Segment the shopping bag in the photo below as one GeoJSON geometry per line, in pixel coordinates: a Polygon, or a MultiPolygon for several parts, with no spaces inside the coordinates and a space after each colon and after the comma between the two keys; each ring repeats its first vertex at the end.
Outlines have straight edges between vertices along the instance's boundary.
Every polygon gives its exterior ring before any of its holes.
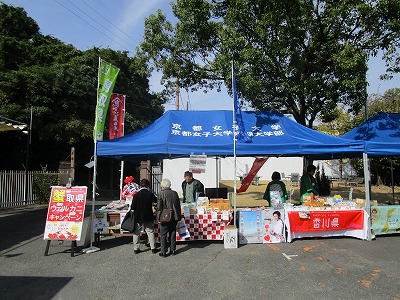
{"type": "Polygon", "coordinates": [[[134,219],[134,212],[133,210],[129,210],[126,214],[121,224],[121,229],[131,232],[134,232],[136,227],[136,223],[134,219]]]}
{"type": "Polygon", "coordinates": [[[163,209],[161,213],[159,218],[159,222],[162,224],[168,223],[172,221],[173,214],[172,209],[163,209]]]}
{"type": "Polygon", "coordinates": [[[186,225],[185,220],[183,217],[177,224],[177,229],[179,236],[181,239],[190,238],[190,234],[186,225]]]}

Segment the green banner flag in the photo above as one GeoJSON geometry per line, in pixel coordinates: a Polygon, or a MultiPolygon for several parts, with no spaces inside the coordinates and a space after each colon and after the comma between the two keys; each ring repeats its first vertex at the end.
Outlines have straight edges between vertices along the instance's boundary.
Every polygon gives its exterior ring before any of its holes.
{"type": "Polygon", "coordinates": [[[102,140],[105,123],[111,95],[119,72],[118,68],[100,59],[99,65],[98,76],[98,89],[97,102],[95,116],[94,139],[97,140],[102,140]]]}

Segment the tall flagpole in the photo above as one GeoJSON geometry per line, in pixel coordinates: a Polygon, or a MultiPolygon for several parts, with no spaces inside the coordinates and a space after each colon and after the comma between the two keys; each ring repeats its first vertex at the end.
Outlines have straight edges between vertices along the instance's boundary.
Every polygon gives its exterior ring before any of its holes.
{"type": "Polygon", "coordinates": [[[231,63],[232,69],[232,81],[233,99],[234,97],[233,106],[233,128],[234,156],[234,193],[233,197],[234,207],[234,226],[236,226],[236,199],[237,193],[236,195],[237,188],[236,183],[237,185],[237,178],[236,174],[237,168],[236,163],[237,165],[236,156],[236,130],[237,122],[236,124],[235,104],[236,90],[236,86],[234,72],[234,64],[232,59],[231,63]]]}
{"type": "MultiPolygon", "coordinates": [[[[95,119],[94,136],[94,161],[93,159],[94,165],[93,175],[92,190],[92,203],[91,212],[90,225],[89,223],[90,229],[90,247],[88,248],[83,249],[82,251],[86,253],[90,253],[95,252],[100,250],[100,248],[96,247],[93,246],[93,242],[94,234],[93,230],[94,224],[95,199],[96,197],[96,190],[97,168],[97,122],[95,119]]],[[[98,101],[99,88],[100,76],[101,58],[99,56],[98,73],[98,82],[97,87],[96,104],[98,101]]],[[[95,118],[97,118],[96,112],[95,114],[95,118]]]]}
{"type": "MultiPolygon", "coordinates": [[[[121,163],[121,167],[120,182],[120,196],[121,194],[123,185],[124,169],[124,162],[122,159],[121,163]]],[[[124,131],[125,111],[125,107],[126,97],[127,96],[123,95],[124,102],[124,106],[122,111],[123,115],[122,121],[123,119],[122,128],[122,136],[124,136],[124,131]]],[[[121,195],[120,198],[121,200],[121,195]]]]}

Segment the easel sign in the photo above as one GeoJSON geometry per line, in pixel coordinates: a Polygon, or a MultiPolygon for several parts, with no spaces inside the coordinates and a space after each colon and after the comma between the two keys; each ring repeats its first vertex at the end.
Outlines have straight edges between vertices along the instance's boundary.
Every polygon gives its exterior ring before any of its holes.
{"type": "Polygon", "coordinates": [[[87,187],[83,186],[79,186],[68,188],[60,186],[52,186],[49,206],[47,216],[44,237],[45,240],[65,240],[76,241],[81,239],[82,228],[84,216],[86,197],[87,191],[87,187]]]}

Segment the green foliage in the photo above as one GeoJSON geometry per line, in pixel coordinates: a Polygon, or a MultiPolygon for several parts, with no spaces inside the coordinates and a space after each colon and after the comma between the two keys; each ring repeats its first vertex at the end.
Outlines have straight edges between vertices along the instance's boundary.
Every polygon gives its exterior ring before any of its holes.
{"type": "Polygon", "coordinates": [[[334,109],[330,115],[334,120],[321,119],[322,123],[317,124],[317,130],[324,133],[336,136],[339,136],[347,132],[352,129],[352,121],[351,123],[352,118],[351,114],[346,111],[343,104],[339,104],[337,108],[334,109]]]}
{"type": "MultiPolygon", "coordinates": [[[[85,157],[77,158],[76,164],[85,164],[92,155],[93,142],[92,135],[97,94],[96,94],[99,56],[121,69],[113,92],[127,95],[125,125],[125,133],[131,132],[142,128],[160,116],[164,110],[162,105],[165,101],[164,96],[149,93],[149,71],[141,59],[128,56],[127,52],[96,48],[81,51],[53,37],[40,34],[39,28],[35,21],[26,15],[23,9],[0,3],[0,115],[28,124],[30,120],[30,109],[33,105],[32,140],[30,162],[31,168],[39,168],[39,165],[48,165],[49,169],[58,169],[58,164],[69,155],[71,146],[77,147],[77,153],[83,153],[85,157]]],[[[25,148],[26,142],[22,140],[18,145],[13,141],[9,141],[0,150],[0,156],[6,157],[17,148],[25,148]]],[[[0,164],[1,168],[20,168],[25,160],[25,154],[13,161],[2,160],[0,164]]],[[[106,139],[108,135],[107,129],[103,134],[106,139]]]]}
{"type": "MultiPolygon", "coordinates": [[[[368,100],[368,116],[370,117],[379,112],[385,112],[400,113],[400,88],[394,88],[386,91],[383,95],[377,94],[371,95],[368,100]]],[[[400,170],[400,159],[382,158],[370,158],[371,172],[371,183],[377,185],[381,184],[388,185],[392,184],[390,165],[393,164],[393,170],[394,174],[399,174],[400,170]]],[[[359,125],[365,121],[365,108],[362,111],[351,119],[349,123],[351,126],[349,130],[359,125]]],[[[355,169],[357,176],[364,176],[363,171],[363,164],[362,159],[351,159],[350,162],[351,166],[355,169]]],[[[399,186],[400,182],[398,176],[394,176],[394,184],[399,186]]]]}
{"type": "MultiPolygon", "coordinates": [[[[223,83],[230,89],[231,83],[230,61],[235,60],[238,93],[241,98],[247,100],[250,106],[257,109],[273,109],[288,113],[292,113],[297,122],[310,127],[317,118],[329,121],[334,119],[337,104],[343,103],[349,112],[357,113],[366,102],[366,76],[368,55],[375,55],[380,48],[387,54],[393,45],[399,45],[398,14],[399,10],[398,0],[362,1],[333,1],[276,0],[272,1],[254,0],[209,1],[205,0],[178,0],[171,5],[178,20],[175,26],[160,11],[146,19],[144,39],[137,54],[144,60],[152,61],[156,69],[163,71],[163,81],[171,94],[177,82],[181,88],[194,90],[218,87],[223,83]]],[[[397,56],[395,51],[392,58],[397,56]]]]}
{"type": "Polygon", "coordinates": [[[33,192],[36,196],[38,199],[38,203],[46,203],[48,202],[50,198],[51,186],[55,186],[59,184],[59,174],[49,173],[36,173],[33,177],[33,192]]]}
{"type": "MultiPolygon", "coordinates": [[[[400,88],[393,88],[386,91],[383,95],[379,94],[373,94],[369,96],[368,101],[368,118],[376,114],[376,113],[383,112],[400,113],[400,88]]],[[[366,120],[365,113],[365,107],[352,119],[352,128],[356,127],[362,123],[366,120]]]]}

